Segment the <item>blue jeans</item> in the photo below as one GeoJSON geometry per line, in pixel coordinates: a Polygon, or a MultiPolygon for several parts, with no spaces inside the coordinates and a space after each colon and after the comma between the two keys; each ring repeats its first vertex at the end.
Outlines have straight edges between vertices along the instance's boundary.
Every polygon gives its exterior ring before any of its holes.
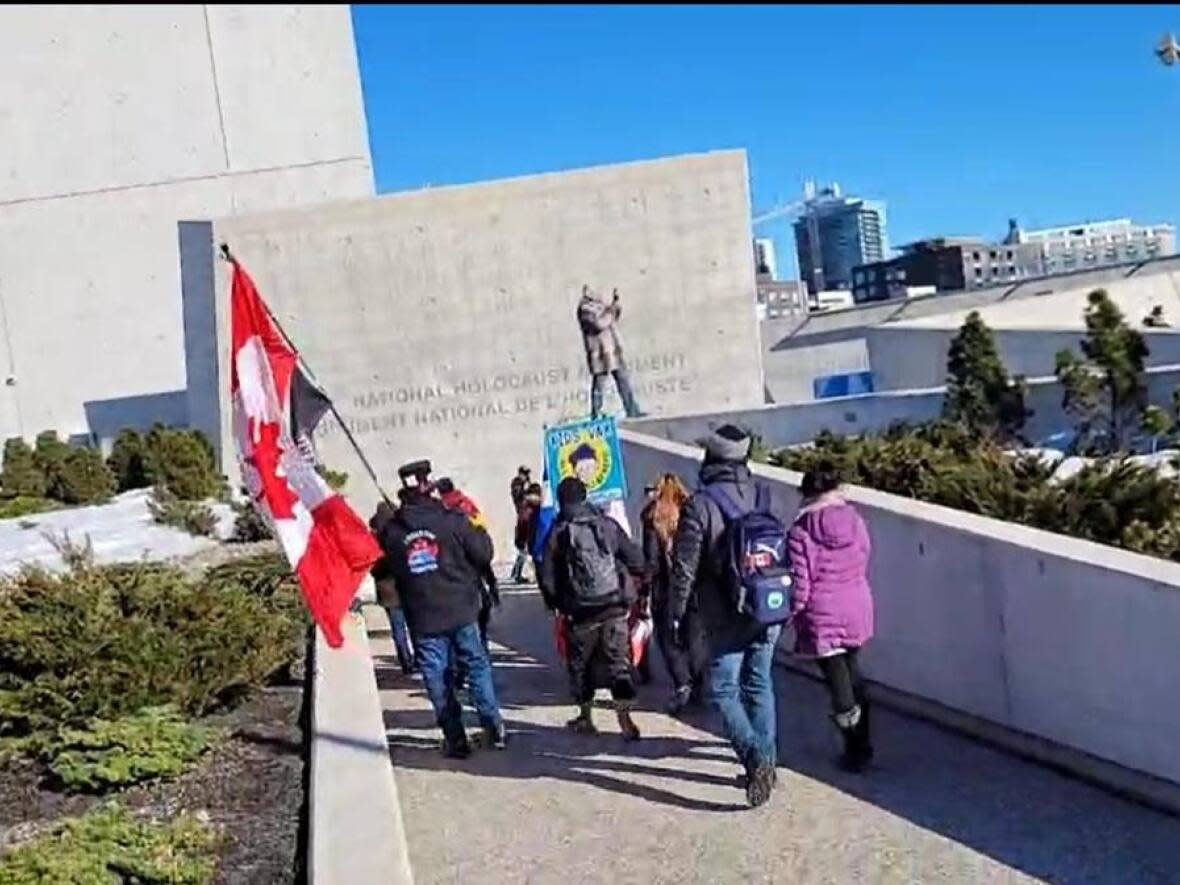
{"type": "Polygon", "coordinates": [[[386,609],[390,622],[392,639],[395,646],[398,662],[404,674],[413,669],[415,661],[410,642],[407,623],[403,610],[395,605],[386,609]]]}
{"type": "Polygon", "coordinates": [[[482,643],[477,624],[473,622],[443,634],[415,636],[418,659],[426,689],[438,723],[447,739],[452,742],[465,740],[461,706],[455,694],[453,659],[460,664],[467,675],[470,693],[481,723],[486,727],[498,728],[502,721],[493,683],[490,660],[482,643]]]}
{"type": "Polygon", "coordinates": [[[775,698],[771,671],[774,653],[782,628],[776,624],[758,635],[754,640],[743,646],[715,649],[710,664],[710,699],[713,707],[721,716],[724,735],[731,743],[741,762],[749,769],[760,763],[775,764],[777,756],[775,698]]]}
{"type": "MultiPolygon", "coordinates": [[[[628,373],[625,368],[619,368],[612,373],[627,417],[638,417],[641,411],[631,387],[628,373]]],[[[591,415],[596,419],[600,414],[602,409],[604,394],[604,389],[607,375],[604,373],[592,375],[591,392],[591,415]]]]}

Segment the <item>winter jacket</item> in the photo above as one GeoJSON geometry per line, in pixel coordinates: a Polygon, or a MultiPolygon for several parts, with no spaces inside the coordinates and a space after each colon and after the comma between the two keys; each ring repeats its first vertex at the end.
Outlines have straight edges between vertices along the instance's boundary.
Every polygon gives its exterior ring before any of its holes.
{"type": "MultiPolygon", "coordinates": [[[[722,544],[725,522],[721,509],[703,489],[716,485],[732,500],[745,508],[754,509],[758,489],[747,465],[741,462],[706,461],[699,472],[700,488],[687,502],[681,516],[672,551],[672,573],[669,604],[673,619],[682,620],[691,600],[695,602],[705,628],[715,648],[730,645],[741,645],[760,633],[756,622],[739,612],[722,580],[722,570],[729,558],[722,544]]],[[[788,521],[772,497],[770,510],[784,522],[788,521]]]]}
{"type": "Polygon", "coordinates": [[[672,573],[672,551],[661,542],[653,521],[655,503],[648,503],[641,513],[640,518],[642,530],[642,547],[650,578],[652,602],[654,606],[666,607],[669,597],[672,573]]]}
{"type": "Polygon", "coordinates": [[[796,634],[796,653],[808,656],[824,656],[841,649],[860,647],[872,637],[874,616],[871,592],[866,576],[870,550],[870,539],[863,520],[854,508],[837,495],[830,494],[804,505],[787,534],[793,583],[792,604],[796,634]]]}
{"type": "Polygon", "coordinates": [[[446,508],[463,514],[478,528],[487,531],[487,521],[474,501],[457,488],[452,491],[441,495],[440,499],[446,508]]]}
{"type": "Polygon", "coordinates": [[[518,551],[527,551],[531,532],[535,526],[536,519],[540,506],[526,499],[518,509],[514,535],[514,544],[518,551]]]}
{"type": "Polygon", "coordinates": [[[628,572],[640,578],[646,577],[646,569],[642,552],[626,534],[616,521],[586,503],[562,510],[548,535],[538,577],[538,584],[547,606],[560,612],[576,623],[599,620],[626,613],[635,600],[623,573],[628,572]],[[576,602],[578,590],[571,585],[572,577],[567,563],[566,534],[563,530],[572,522],[592,524],[600,540],[614,557],[618,568],[617,575],[622,596],[620,602],[590,609],[579,607],[576,602]]]}
{"type": "Polygon", "coordinates": [[[582,332],[588,370],[593,375],[607,374],[625,367],[622,338],[617,326],[621,313],[621,308],[618,302],[606,303],[595,293],[589,292],[580,299],[577,309],[577,318],[582,332]]]}
{"type": "Polygon", "coordinates": [[[371,570],[371,574],[374,580],[375,592],[379,603],[386,608],[397,608],[401,606],[400,597],[397,591],[396,582],[388,556],[383,555],[374,565],[371,570]]]}
{"type": "Polygon", "coordinates": [[[396,581],[404,611],[412,633],[426,635],[446,633],[476,621],[483,591],[481,576],[492,570],[493,546],[488,533],[473,526],[465,515],[447,510],[438,500],[416,495],[404,503],[395,516],[381,531],[380,541],[396,581]]]}
{"type": "Polygon", "coordinates": [[[528,535],[528,551],[533,560],[538,569],[544,558],[544,548],[556,519],[556,508],[542,505],[537,511],[530,524],[528,535]]]}
{"type": "Polygon", "coordinates": [[[518,474],[512,480],[510,486],[510,491],[514,507],[519,510],[524,501],[530,480],[526,479],[518,474]]]}

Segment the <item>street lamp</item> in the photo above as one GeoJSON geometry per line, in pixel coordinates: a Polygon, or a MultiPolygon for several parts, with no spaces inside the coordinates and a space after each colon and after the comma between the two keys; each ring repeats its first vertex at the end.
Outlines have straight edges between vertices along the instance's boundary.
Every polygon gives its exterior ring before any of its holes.
{"type": "Polygon", "coordinates": [[[1180,45],[1173,34],[1168,34],[1161,41],[1155,52],[1157,56],[1163,64],[1170,67],[1180,62],[1180,45]]]}

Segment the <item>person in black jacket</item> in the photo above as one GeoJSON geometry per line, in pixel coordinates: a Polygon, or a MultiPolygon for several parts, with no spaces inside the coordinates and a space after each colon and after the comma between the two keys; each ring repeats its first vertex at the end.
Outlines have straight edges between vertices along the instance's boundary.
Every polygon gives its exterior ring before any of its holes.
{"type": "MultiPolygon", "coordinates": [[[[670,607],[674,621],[683,622],[691,600],[695,602],[710,646],[709,678],[711,702],[721,718],[724,731],[746,771],[747,801],[755,807],[768,801],[776,780],[776,726],[775,699],[771,668],[782,625],[763,626],[739,610],[722,580],[726,568],[731,565],[725,543],[726,518],[713,496],[723,494],[734,506],[751,511],[757,504],[757,486],[747,464],[751,443],[749,435],[733,425],[723,425],[705,439],[705,457],[699,475],[701,487],[685,505],[673,544],[670,607]]],[[[772,501],[771,511],[787,525],[788,521],[772,501]]]]}
{"type": "Polygon", "coordinates": [[[661,476],[641,514],[643,548],[651,578],[651,603],[656,640],[673,684],[673,696],[668,707],[670,715],[678,715],[690,704],[696,704],[702,700],[704,676],[710,654],[695,606],[691,600],[678,624],[673,616],[670,601],[670,588],[672,580],[672,547],[683,509],[690,495],[676,475],[668,473],[661,476]]]}
{"type": "MultiPolygon", "coordinates": [[[[405,675],[417,672],[418,668],[409,639],[407,623],[388,556],[382,556],[371,570],[378,600],[388,613],[391,629],[391,635],[400,667],[405,675]]],[[[395,508],[385,500],[377,505],[376,511],[368,523],[375,537],[379,537],[384,526],[395,517],[395,508]]]]}
{"type": "Polygon", "coordinates": [[[432,494],[420,461],[399,470],[402,476],[418,475],[418,482],[403,489],[403,504],[381,532],[380,541],[395,578],[414,643],[425,686],[443,735],[446,755],[462,759],[471,752],[462,721],[462,709],[455,693],[451,663],[456,659],[468,676],[471,695],[488,743],[498,748],[505,747],[506,733],[494,689],[490,661],[480,638],[477,622],[481,601],[481,576],[488,571],[494,552],[488,533],[476,528],[462,513],[448,511],[432,494]]]}
{"type": "Polygon", "coordinates": [[[626,740],[638,740],[641,735],[630,714],[636,694],[632,676],[628,617],[631,600],[622,569],[642,578],[647,577],[643,554],[615,521],[586,503],[587,488],[577,477],[567,477],[558,486],[559,515],[547,540],[538,580],[545,604],[568,619],[567,660],[571,690],[580,713],[567,724],[578,733],[597,734],[592,718],[596,663],[600,660],[604,662],[621,732],[626,740]]]}

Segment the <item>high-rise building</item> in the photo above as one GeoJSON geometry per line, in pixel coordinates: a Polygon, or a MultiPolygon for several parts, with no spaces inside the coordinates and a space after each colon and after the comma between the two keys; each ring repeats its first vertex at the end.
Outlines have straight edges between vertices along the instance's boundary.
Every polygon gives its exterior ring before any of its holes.
{"type": "Polygon", "coordinates": [[[1010,224],[1009,241],[1036,244],[1041,248],[1045,274],[1053,274],[1117,264],[1131,263],[1172,255],[1175,251],[1175,228],[1169,224],[1137,225],[1128,218],[1070,226],[1029,231],[1020,229],[1013,220],[1010,224]]]}
{"type": "Polygon", "coordinates": [[[768,275],[772,279],[778,279],[775,248],[773,240],[769,238],[755,238],[753,243],[756,275],[768,275]]]}
{"type": "Polygon", "coordinates": [[[853,278],[852,271],[857,266],[884,260],[888,250],[885,207],[884,203],[842,196],[838,185],[834,184],[815,195],[808,194],[802,215],[794,224],[800,275],[813,295],[826,290],[851,290],[853,278]]]}

